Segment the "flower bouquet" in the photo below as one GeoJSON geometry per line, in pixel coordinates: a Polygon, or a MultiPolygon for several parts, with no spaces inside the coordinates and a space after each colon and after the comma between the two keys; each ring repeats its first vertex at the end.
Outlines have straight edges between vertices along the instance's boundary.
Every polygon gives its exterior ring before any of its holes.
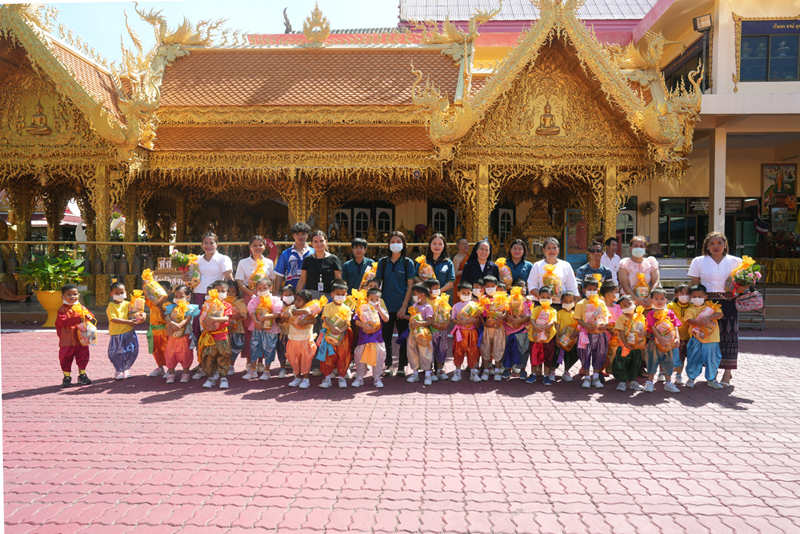
{"type": "Polygon", "coordinates": [[[761,267],[749,256],[743,256],[743,261],[737,268],[732,271],[730,276],[731,280],[731,287],[732,291],[736,292],[744,288],[748,288],[754,285],[761,279],[762,275],[760,272],[761,267]]]}

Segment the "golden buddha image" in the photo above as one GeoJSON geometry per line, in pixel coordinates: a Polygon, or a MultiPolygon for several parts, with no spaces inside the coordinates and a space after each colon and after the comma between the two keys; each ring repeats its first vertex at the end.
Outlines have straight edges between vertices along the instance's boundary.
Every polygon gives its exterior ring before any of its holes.
{"type": "Polygon", "coordinates": [[[47,124],[47,119],[43,112],[42,104],[37,102],[34,113],[31,120],[31,125],[25,129],[30,135],[49,135],[51,131],[47,124]]]}
{"type": "Polygon", "coordinates": [[[544,114],[541,116],[540,125],[536,130],[536,134],[546,136],[559,135],[560,131],[560,127],[557,126],[556,121],[556,117],[551,113],[552,109],[548,99],[544,107],[544,114]]]}

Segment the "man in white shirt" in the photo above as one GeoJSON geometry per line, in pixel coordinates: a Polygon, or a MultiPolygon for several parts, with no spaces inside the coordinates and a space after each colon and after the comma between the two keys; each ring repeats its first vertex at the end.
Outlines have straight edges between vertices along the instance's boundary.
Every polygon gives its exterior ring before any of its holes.
{"type": "Polygon", "coordinates": [[[620,261],[620,257],[616,253],[618,249],[618,240],[614,237],[610,237],[605,242],[605,253],[602,255],[600,263],[612,272],[613,281],[618,284],[618,273],[620,261]]]}

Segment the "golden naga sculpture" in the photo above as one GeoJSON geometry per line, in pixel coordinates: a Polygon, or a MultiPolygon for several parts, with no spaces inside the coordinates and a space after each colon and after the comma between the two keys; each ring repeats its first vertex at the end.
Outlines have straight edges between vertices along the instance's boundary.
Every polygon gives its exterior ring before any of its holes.
{"type": "Polygon", "coordinates": [[[324,16],[316,3],[315,8],[312,12],[310,17],[306,18],[303,24],[303,33],[307,41],[303,46],[310,48],[317,48],[325,46],[325,42],[331,32],[331,25],[327,18],[324,16]]]}
{"type": "Polygon", "coordinates": [[[447,97],[440,93],[428,79],[423,89],[417,90],[422,78],[422,71],[414,69],[413,62],[410,67],[416,78],[411,90],[413,103],[420,108],[419,112],[424,114],[430,137],[432,142],[439,150],[439,160],[450,160],[453,156],[453,151],[457,142],[468,133],[475,119],[472,107],[469,101],[465,99],[458,100],[452,108],[447,97]]]}

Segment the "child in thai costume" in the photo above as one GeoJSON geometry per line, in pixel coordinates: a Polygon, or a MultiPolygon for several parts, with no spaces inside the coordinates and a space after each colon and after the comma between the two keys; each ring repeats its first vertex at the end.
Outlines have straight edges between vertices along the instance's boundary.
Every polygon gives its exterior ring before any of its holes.
{"type": "Polygon", "coordinates": [[[636,307],[631,295],[623,295],[618,302],[621,312],[614,323],[614,329],[620,343],[611,368],[613,376],[619,383],[616,389],[621,392],[630,389],[638,392],[644,388],[638,383],[637,378],[642,363],[642,349],[645,343],[646,325],[642,306],[636,307]]]}
{"type": "Polygon", "coordinates": [[[689,324],[686,322],[688,313],[692,309],[691,296],[688,284],[680,284],[674,288],[674,300],[668,303],[668,309],[673,311],[676,316],[682,323],[678,330],[680,339],[680,346],[672,350],[673,356],[673,364],[675,375],[675,383],[678,387],[683,385],[682,371],[687,357],[687,345],[692,336],[689,332],[689,324]]]}
{"type": "Polygon", "coordinates": [[[578,354],[581,360],[582,366],[587,373],[582,384],[583,389],[593,386],[597,388],[604,388],[603,384],[598,377],[604,366],[608,350],[608,338],[605,331],[608,318],[608,311],[603,300],[598,295],[598,280],[594,277],[587,277],[582,285],[586,298],[582,300],[575,306],[574,317],[579,326],[578,354]]]}
{"type": "Polygon", "coordinates": [[[429,327],[432,323],[433,309],[427,302],[430,293],[427,285],[420,283],[412,286],[413,310],[409,307],[409,324],[407,352],[411,372],[406,381],[411,383],[420,381],[419,372],[424,371],[424,386],[432,385],[432,368],[433,350],[431,344],[432,335],[429,327]]]}
{"type": "MultiPolygon", "coordinates": [[[[290,320],[286,313],[287,309],[294,304],[295,298],[295,288],[290,284],[286,284],[281,291],[281,300],[284,311],[277,320],[280,331],[276,347],[276,357],[280,366],[278,377],[280,379],[286,378],[287,372],[287,362],[286,351],[290,327],[290,320]]],[[[291,370],[291,363],[289,367],[291,370]]]]}
{"type": "Polygon", "coordinates": [[[270,377],[270,366],[275,358],[281,332],[281,327],[278,322],[284,307],[282,299],[271,295],[272,280],[268,278],[260,278],[256,283],[254,295],[248,304],[247,311],[251,319],[250,324],[251,332],[250,353],[247,371],[242,377],[247,380],[257,379],[267,381],[270,377]],[[259,378],[258,364],[259,360],[264,362],[264,370],[259,378]]]}
{"type": "Polygon", "coordinates": [[[479,300],[484,307],[483,322],[484,327],[479,346],[482,360],[482,368],[481,381],[488,381],[491,372],[494,376],[494,381],[502,381],[502,362],[505,351],[506,337],[504,325],[509,306],[508,295],[504,292],[497,291],[498,281],[494,276],[489,275],[483,278],[483,283],[485,295],[479,300]]]}
{"type": "Polygon", "coordinates": [[[556,337],[556,345],[558,349],[558,363],[564,363],[564,370],[562,374],[562,380],[566,382],[572,382],[573,380],[569,370],[580,360],[577,350],[577,343],[579,335],[579,326],[573,315],[576,302],[576,294],[570,291],[564,291],[561,296],[561,308],[557,313],[557,317],[558,333],[556,337]]]}
{"type": "Polygon", "coordinates": [[[477,367],[480,356],[478,345],[479,334],[478,328],[484,308],[474,298],[472,284],[462,281],[458,284],[457,291],[458,302],[454,303],[451,313],[451,317],[455,325],[452,333],[453,337],[453,356],[455,367],[452,381],[457,382],[461,380],[461,368],[466,357],[467,363],[467,368],[470,372],[470,380],[474,382],[481,382],[477,367]]]}
{"type": "Polygon", "coordinates": [[[432,380],[448,380],[449,376],[445,372],[443,368],[446,359],[449,346],[448,341],[448,330],[450,323],[451,306],[449,302],[449,294],[441,295],[440,282],[434,277],[424,281],[430,292],[427,302],[433,309],[433,316],[430,328],[432,337],[431,342],[435,371],[432,376],[432,380]]]}
{"type": "Polygon", "coordinates": [[[650,294],[652,308],[647,317],[647,331],[650,337],[644,352],[648,375],[644,391],[653,392],[653,380],[659,367],[666,376],[664,390],[673,393],[679,393],[679,389],[673,384],[672,379],[673,368],[672,349],[679,346],[679,339],[678,328],[682,323],[677,318],[673,311],[667,309],[667,301],[666,292],[660,288],[654,288],[650,294]]]}
{"type": "Polygon", "coordinates": [[[352,356],[352,341],[353,333],[350,325],[352,310],[346,303],[348,287],[347,283],[338,279],[332,283],[332,302],[327,303],[322,312],[322,318],[323,326],[317,339],[317,350],[316,357],[320,362],[320,370],[325,377],[319,387],[326,388],[332,387],[332,374],[335,369],[338,375],[338,384],[340,388],[347,388],[348,384],[345,377],[349,368],[352,356]]]}
{"type": "Polygon", "coordinates": [[[286,347],[286,356],[291,365],[295,378],[289,383],[289,387],[298,387],[306,390],[310,385],[311,366],[317,349],[314,339],[313,327],[316,322],[316,317],[319,312],[319,302],[314,306],[308,306],[314,301],[311,292],[307,290],[302,290],[297,292],[294,298],[294,304],[284,310],[284,317],[288,318],[289,332],[286,347]]]}
{"type": "Polygon", "coordinates": [[[356,348],[354,352],[357,375],[352,384],[353,387],[361,387],[364,383],[368,365],[372,368],[373,383],[376,388],[384,387],[381,376],[386,355],[385,343],[383,342],[381,325],[389,320],[389,315],[381,299],[381,291],[376,287],[372,287],[362,294],[366,298],[356,303],[355,324],[360,330],[356,348]]]}
{"type": "Polygon", "coordinates": [[[692,308],[687,312],[687,322],[690,328],[691,338],[687,345],[687,354],[686,367],[688,380],[685,386],[694,387],[695,381],[705,366],[705,376],[708,386],[718,390],[723,387],[716,379],[717,372],[721,361],[720,336],[718,322],[723,316],[720,305],[707,300],[707,292],[705,286],[698,284],[690,288],[692,308]]]}
{"type": "MultiPolygon", "coordinates": [[[[79,293],[77,285],[69,283],[61,287],[62,301],[62,306],[58,309],[55,327],[59,340],[59,362],[63,373],[62,388],[72,387],[71,371],[73,359],[76,363],[79,371],[78,384],[87,385],[92,383],[86,374],[86,369],[90,356],[89,347],[92,343],[92,336],[88,334],[81,335],[80,329],[82,325],[95,319],[91,312],[79,303],[79,293]]],[[[96,327],[95,329],[94,342],[96,344],[96,327]]]]}
{"type": "Polygon", "coordinates": [[[556,345],[555,341],[557,317],[557,312],[552,307],[552,295],[548,286],[544,286],[539,289],[539,305],[534,308],[531,314],[528,332],[531,350],[530,360],[531,364],[531,372],[525,383],[535,383],[538,374],[542,375],[543,385],[551,385],[556,376],[549,377],[549,372],[557,366],[555,354],[556,345]]]}
{"type": "Polygon", "coordinates": [[[187,383],[190,378],[190,370],[193,359],[193,348],[194,342],[191,323],[194,317],[200,315],[200,310],[197,305],[189,304],[190,289],[185,285],[180,285],[175,288],[172,299],[172,303],[165,307],[166,334],[167,338],[165,350],[165,357],[167,369],[167,376],[166,381],[169,385],[175,381],[177,364],[181,364],[182,372],[180,383],[187,383]]]}
{"type": "Polygon", "coordinates": [[[245,344],[245,324],[248,317],[247,305],[244,300],[240,295],[238,282],[230,280],[226,282],[228,287],[226,301],[232,306],[232,315],[228,327],[229,337],[231,348],[231,362],[228,371],[228,376],[234,375],[234,368],[236,359],[243,351],[245,344]]]}
{"type": "Polygon", "coordinates": [[[526,299],[527,289],[527,281],[518,279],[513,282],[509,296],[509,309],[504,324],[506,339],[503,361],[503,378],[510,378],[513,373],[518,373],[520,379],[526,379],[528,375],[526,371],[530,355],[529,341],[527,326],[530,321],[531,303],[526,299]]]}
{"type": "Polygon", "coordinates": [[[207,379],[203,386],[205,388],[212,388],[215,384],[218,377],[220,381],[219,389],[228,389],[227,374],[231,358],[231,351],[228,333],[228,325],[233,312],[231,304],[226,301],[227,293],[227,283],[221,279],[210,284],[207,293],[207,299],[201,309],[200,322],[204,329],[197,343],[198,347],[198,357],[202,364],[205,375],[207,379]]]}
{"type": "Polygon", "coordinates": [[[167,376],[165,355],[167,342],[166,323],[163,307],[172,288],[169,281],[160,281],[156,283],[163,289],[163,294],[158,294],[158,300],[154,301],[142,290],[134,290],[131,300],[131,313],[143,312],[145,305],[149,310],[149,326],[146,336],[148,347],[148,352],[153,355],[157,367],[150,373],[150,377],[167,376]]]}
{"type": "MultiPolygon", "coordinates": [[[[609,313],[605,330],[608,338],[608,351],[603,373],[604,376],[608,376],[612,373],[613,361],[616,356],[618,350],[622,345],[616,333],[615,326],[616,320],[622,313],[621,308],[616,302],[618,297],[619,287],[613,280],[608,280],[602,283],[599,292],[609,313]]],[[[627,349],[623,348],[623,352],[627,354],[627,349]]]]}
{"type": "Polygon", "coordinates": [[[139,345],[137,335],[133,328],[144,321],[146,317],[144,312],[132,313],[129,308],[130,303],[124,300],[127,296],[124,283],[116,282],[111,284],[110,296],[112,301],[108,306],[106,312],[109,319],[109,332],[111,339],[108,348],[108,356],[115,370],[115,379],[119,380],[132,377],[130,369],[138,357],[139,345]]]}

